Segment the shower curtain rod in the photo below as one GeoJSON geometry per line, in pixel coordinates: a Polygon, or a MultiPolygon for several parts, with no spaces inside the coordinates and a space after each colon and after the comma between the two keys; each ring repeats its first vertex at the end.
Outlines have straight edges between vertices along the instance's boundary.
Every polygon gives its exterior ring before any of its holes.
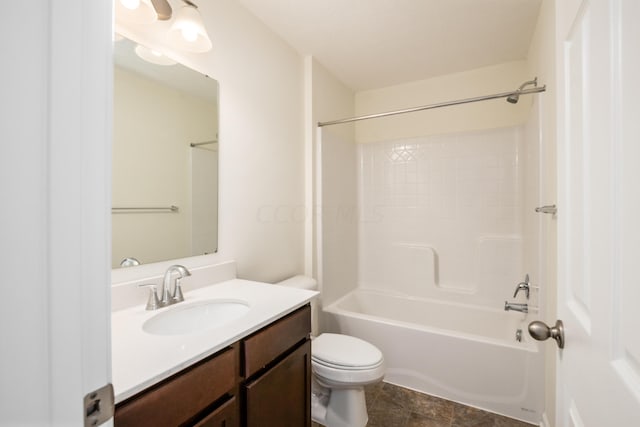
{"type": "Polygon", "coordinates": [[[501,98],[507,98],[516,96],[543,92],[546,91],[546,85],[529,89],[520,90],[476,97],[433,104],[410,108],[399,110],[360,116],[324,122],[318,122],[318,127],[321,127],[346,123],[370,119],[402,114],[438,108],[482,101],[501,98]]]}

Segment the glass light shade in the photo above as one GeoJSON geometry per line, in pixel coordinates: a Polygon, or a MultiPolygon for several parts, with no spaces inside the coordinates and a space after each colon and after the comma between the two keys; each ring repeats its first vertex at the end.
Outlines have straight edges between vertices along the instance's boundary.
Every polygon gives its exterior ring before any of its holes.
{"type": "Polygon", "coordinates": [[[168,66],[176,64],[176,61],[174,61],[162,53],[141,45],[137,45],[135,48],[135,52],[139,57],[148,62],[157,65],[168,66]]]}
{"type": "Polygon", "coordinates": [[[184,5],[175,15],[174,21],[171,26],[168,33],[168,38],[172,45],[182,50],[190,52],[201,53],[211,50],[212,44],[207,33],[201,16],[197,9],[190,5],[184,5]]]}
{"type": "Polygon", "coordinates": [[[137,9],[140,5],[140,0],[120,0],[120,4],[121,3],[127,8],[132,10],[137,9]]]}
{"type": "Polygon", "coordinates": [[[157,19],[157,15],[150,1],[151,0],[115,0],[115,10],[116,20],[128,23],[139,24],[149,24],[155,22],[157,19]]]}

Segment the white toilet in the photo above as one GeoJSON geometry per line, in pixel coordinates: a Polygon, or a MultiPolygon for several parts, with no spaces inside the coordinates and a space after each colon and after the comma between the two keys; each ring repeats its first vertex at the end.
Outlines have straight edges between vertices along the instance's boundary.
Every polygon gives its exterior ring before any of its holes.
{"type": "MultiPolygon", "coordinates": [[[[365,399],[364,386],[381,381],[384,376],[384,359],[381,351],[368,342],[352,336],[329,333],[324,333],[312,339],[312,420],[328,427],[365,427],[368,419],[365,399]]],[[[315,280],[304,276],[296,276],[276,284],[314,290],[318,288],[315,280]]],[[[316,308],[312,303],[312,333],[316,333],[317,315],[316,308]]]]}

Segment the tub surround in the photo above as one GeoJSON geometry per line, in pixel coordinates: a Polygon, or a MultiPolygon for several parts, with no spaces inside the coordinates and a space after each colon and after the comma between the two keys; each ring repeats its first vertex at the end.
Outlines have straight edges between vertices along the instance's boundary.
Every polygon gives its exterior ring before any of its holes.
{"type": "MultiPolygon", "coordinates": [[[[526,334],[526,325],[544,312],[544,278],[539,261],[540,217],[534,210],[539,202],[539,115],[532,115],[528,125],[440,134],[426,132],[407,138],[391,124],[392,134],[382,132],[376,141],[353,146],[351,151],[338,150],[336,138],[322,130],[319,204],[324,210],[318,227],[319,271],[323,301],[322,326],[325,331],[356,336],[378,347],[388,363],[385,381],[525,421],[538,422],[544,409],[543,352],[526,334]],[[514,287],[529,273],[533,291],[528,301],[523,293],[513,297],[514,287]],[[356,206],[355,215],[327,215],[327,204],[341,207],[356,206]],[[529,305],[531,314],[504,311],[504,301],[529,305]],[[337,156],[358,160],[349,166],[337,156]],[[348,195],[341,188],[350,186],[352,190],[348,195]]],[[[433,124],[432,118],[423,123],[433,124]]]]}
{"type": "Polygon", "coordinates": [[[173,306],[152,311],[145,310],[145,303],[148,290],[142,289],[142,303],[137,288],[138,283],[156,283],[154,276],[150,281],[138,280],[115,285],[113,289],[114,307],[118,308],[112,312],[112,376],[116,403],[120,402],[247,336],[306,304],[316,296],[316,292],[227,277],[234,268],[234,263],[226,263],[215,268],[211,266],[192,270],[191,282],[185,281],[185,302],[173,306]],[[183,305],[219,298],[246,301],[250,308],[246,314],[237,319],[204,331],[170,336],[148,334],[141,328],[145,321],[164,311],[179,308],[183,305]],[[211,281],[205,286],[207,276],[211,281]]]}
{"type": "Polygon", "coordinates": [[[523,258],[524,239],[522,221],[529,216],[537,217],[533,210],[523,211],[525,193],[523,183],[525,162],[523,155],[525,141],[522,127],[506,128],[386,141],[359,145],[359,191],[360,203],[358,284],[364,287],[404,293],[414,296],[500,309],[503,301],[513,294],[513,286],[523,279],[526,272],[524,265],[530,265],[523,258]]]}

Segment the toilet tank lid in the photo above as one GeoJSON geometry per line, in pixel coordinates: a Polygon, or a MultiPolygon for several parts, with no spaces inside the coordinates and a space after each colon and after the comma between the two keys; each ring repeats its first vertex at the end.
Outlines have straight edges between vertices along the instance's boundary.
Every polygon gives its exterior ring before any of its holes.
{"type": "Polygon", "coordinates": [[[383,361],[383,356],[380,350],[376,347],[368,342],[355,337],[346,335],[329,333],[324,333],[312,340],[312,358],[333,364],[347,367],[365,367],[378,365],[383,361]]]}
{"type": "Polygon", "coordinates": [[[297,275],[277,283],[275,284],[278,285],[292,287],[302,289],[313,290],[317,290],[317,284],[316,280],[310,277],[302,275],[297,275]]]}

